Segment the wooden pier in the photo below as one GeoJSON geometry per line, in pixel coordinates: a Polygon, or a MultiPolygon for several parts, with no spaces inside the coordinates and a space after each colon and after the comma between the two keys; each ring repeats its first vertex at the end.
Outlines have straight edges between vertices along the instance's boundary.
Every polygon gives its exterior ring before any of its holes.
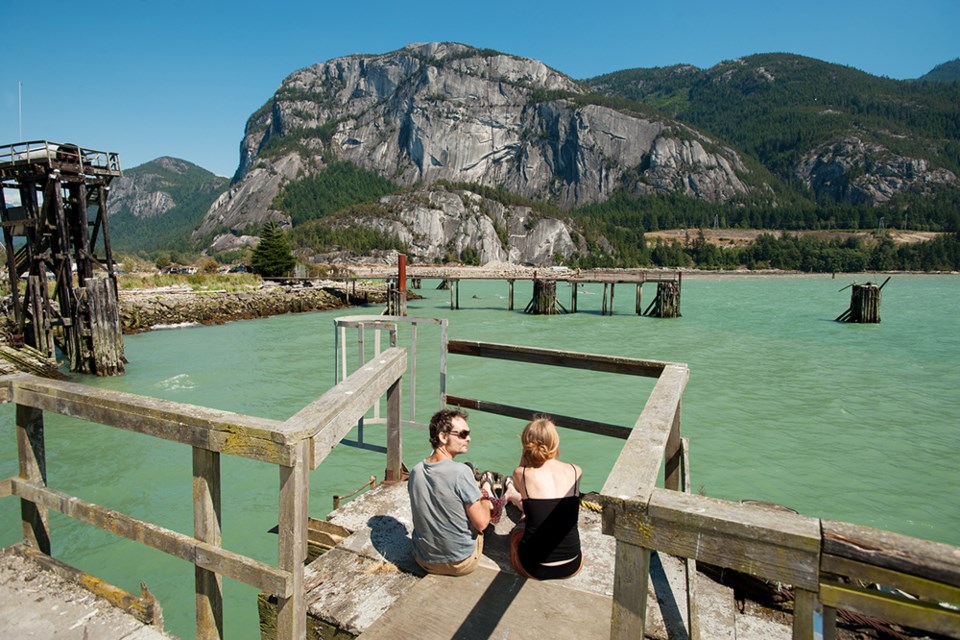
{"type": "Polygon", "coordinates": [[[20,334],[24,334],[32,347],[54,358],[56,345],[68,356],[70,371],[114,376],[124,371],[124,361],[116,278],[109,234],[106,203],[110,181],[121,175],[118,154],[80,148],[75,145],[34,141],[0,147],[0,221],[2,225],[14,316],[20,334]],[[20,202],[19,206],[8,206],[3,191],[8,189],[18,191],[20,202]],[[51,301],[48,279],[52,281],[54,293],[51,301]],[[26,286],[21,300],[20,283],[26,286]]]}
{"type": "MultiPolygon", "coordinates": [[[[532,299],[522,308],[528,313],[541,314],[576,313],[580,310],[578,291],[588,284],[603,285],[600,315],[614,315],[614,302],[616,285],[633,285],[635,289],[634,314],[654,317],[680,317],[680,295],[683,275],[677,271],[633,269],[608,270],[531,269],[525,268],[513,271],[414,265],[405,265],[404,273],[417,289],[424,279],[436,279],[440,281],[437,289],[450,290],[450,310],[460,310],[460,286],[462,281],[481,280],[505,281],[507,285],[508,310],[515,310],[515,284],[519,281],[531,281],[533,285],[532,299]],[[642,285],[653,282],[658,286],[655,302],[644,311],[642,307],[642,285]],[[570,287],[570,307],[565,307],[559,299],[557,284],[564,284],[570,287]]],[[[378,266],[354,269],[354,277],[388,279],[397,278],[398,268],[378,266]]]]}
{"type": "MultiPolygon", "coordinates": [[[[222,575],[260,589],[265,612],[274,611],[277,639],[305,639],[317,618],[307,613],[320,603],[327,616],[353,608],[352,618],[336,625],[342,637],[393,638],[415,629],[429,637],[507,634],[523,638],[534,627],[539,637],[680,638],[778,638],[780,633],[736,628],[722,633],[709,630],[710,608],[702,596],[714,588],[695,570],[698,562],[791,587],[795,598],[788,635],[794,640],[813,640],[816,611],[822,611],[824,640],[834,640],[838,609],[960,639],[960,547],[813,517],[691,494],[688,444],[680,429],[681,402],[690,372],[685,364],[464,340],[446,341],[443,331],[442,357],[479,358],[598,372],[655,379],[650,396],[626,397],[638,416],[632,424],[606,424],[578,417],[553,415],[557,426],[623,440],[623,448],[596,498],[597,514],[585,513],[584,535],[594,541],[587,548],[610,548],[609,556],[593,555],[581,579],[604,584],[593,594],[575,591],[590,619],[585,623],[575,605],[563,606],[563,585],[528,583],[509,572],[494,543],[482,569],[455,582],[418,573],[409,554],[409,534],[403,508],[403,438],[400,393],[408,368],[407,348],[392,345],[360,363],[358,368],[286,421],[271,420],[19,374],[0,378],[0,401],[15,403],[19,474],[0,481],[0,496],[20,499],[24,544],[49,556],[54,535],[48,516],[50,509],[185,560],[196,567],[197,638],[223,638],[222,575]],[[191,536],[84,500],[47,484],[44,412],[53,412],[187,445],[193,461],[194,532],[191,536]],[[333,519],[351,533],[307,568],[310,473],[379,402],[384,401],[385,485],[333,519]],[[235,455],[277,465],[279,541],[276,567],[222,547],[220,456],[235,455]],[[341,555],[358,570],[352,593],[343,592],[330,569],[341,555]],[[431,632],[423,607],[440,599],[457,615],[431,632]],[[657,612],[675,626],[660,637],[655,629],[657,612]],[[380,600],[361,599],[360,589],[379,594],[380,600]],[[865,583],[881,584],[885,590],[863,588],[865,583]]],[[[530,397],[531,407],[508,406],[472,395],[469,364],[451,377],[462,389],[442,391],[441,403],[526,420],[536,413],[551,413],[546,398],[530,397]]],[[[369,321],[385,330],[391,322],[372,315],[369,321]]],[[[488,530],[492,540],[502,533],[488,530]]]]}

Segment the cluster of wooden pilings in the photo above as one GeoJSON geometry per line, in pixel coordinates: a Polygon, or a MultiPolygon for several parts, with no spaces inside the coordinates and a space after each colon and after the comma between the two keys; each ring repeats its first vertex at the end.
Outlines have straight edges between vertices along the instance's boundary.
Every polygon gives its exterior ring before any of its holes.
{"type": "Polygon", "coordinates": [[[890,279],[889,277],[879,286],[870,282],[863,284],[851,284],[851,299],[849,308],[834,320],[840,322],[867,323],[880,323],[880,308],[881,290],[890,279]]]}
{"type": "Polygon", "coordinates": [[[123,372],[124,358],[116,280],[108,230],[106,202],[110,180],[121,175],[117,154],[83,149],[76,146],[38,141],[0,147],[0,209],[14,316],[19,331],[31,346],[55,359],[57,346],[65,353],[72,371],[102,375],[115,375],[123,372]],[[18,191],[19,206],[8,206],[3,191],[8,189],[18,191]],[[20,297],[20,282],[25,282],[25,293],[20,297]]]}
{"type": "Polygon", "coordinates": [[[533,281],[533,291],[531,299],[524,311],[525,313],[539,315],[551,315],[564,313],[568,312],[557,299],[556,290],[556,281],[552,280],[540,280],[538,279],[533,281]]]}

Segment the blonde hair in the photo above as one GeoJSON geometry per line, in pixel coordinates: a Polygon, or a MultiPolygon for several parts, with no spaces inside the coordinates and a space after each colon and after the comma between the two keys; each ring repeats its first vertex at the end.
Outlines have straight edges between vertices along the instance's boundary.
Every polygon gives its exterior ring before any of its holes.
{"type": "Polygon", "coordinates": [[[559,435],[555,425],[550,418],[543,416],[535,416],[534,420],[527,424],[520,436],[523,447],[521,460],[523,464],[538,467],[547,461],[559,457],[559,435]]]}

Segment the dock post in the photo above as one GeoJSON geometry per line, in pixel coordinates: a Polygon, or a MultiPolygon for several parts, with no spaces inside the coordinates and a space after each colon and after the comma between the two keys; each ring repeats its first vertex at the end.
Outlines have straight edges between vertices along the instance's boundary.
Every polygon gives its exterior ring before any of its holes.
{"type": "Polygon", "coordinates": [[[636,315],[642,315],[642,284],[638,283],[636,286],[636,298],[635,311],[636,315]]]}
{"type": "MultiPolygon", "coordinates": [[[[193,446],[194,537],[216,547],[222,546],[221,511],[221,488],[220,453],[193,446]]],[[[223,639],[223,606],[222,579],[220,575],[196,565],[195,573],[196,638],[219,640],[223,639]]]]}
{"type": "Polygon", "coordinates": [[[609,315],[612,316],[614,315],[614,302],[615,282],[610,282],[610,292],[609,311],[609,315]]]}
{"type": "MultiPolygon", "coordinates": [[[[45,486],[47,473],[46,469],[43,413],[40,409],[18,404],[16,408],[16,435],[18,450],[20,478],[36,484],[45,486]]],[[[51,554],[50,532],[47,508],[21,498],[21,511],[22,529],[25,543],[47,555],[51,554]]]]}
{"type": "Polygon", "coordinates": [[[525,308],[525,313],[540,315],[551,315],[566,312],[556,299],[556,280],[547,280],[533,279],[533,292],[531,300],[525,308]]]}
{"type": "Polygon", "coordinates": [[[294,459],[291,466],[280,465],[280,493],[278,554],[279,568],[291,574],[291,596],[277,598],[277,639],[301,639],[306,637],[306,603],[304,583],[304,562],[307,557],[307,541],[309,486],[310,439],[304,439],[295,446],[294,459]]]}
{"type": "Polygon", "coordinates": [[[604,283],[604,287],[602,303],[601,315],[607,315],[607,303],[608,287],[608,283],[604,283]]]}
{"type": "Polygon", "coordinates": [[[508,310],[514,310],[514,289],[515,279],[509,279],[508,281],[509,289],[509,293],[508,310]]]}
{"type": "Polygon", "coordinates": [[[577,281],[571,281],[572,288],[571,293],[571,313],[577,313],[577,299],[579,284],[577,281]]]}
{"type": "Polygon", "coordinates": [[[881,291],[890,278],[888,277],[882,285],[878,286],[870,282],[861,285],[857,284],[852,285],[850,306],[844,313],[837,317],[835,321],[861,323],[880,323],[880,305],[881,291]]]}
{"type": "Polygon", "coordinates": [[[616,552],[613,601],[610,640],[633,640],[644,637],[644,630],[646,618],[646,606],[650,566],[651,550],[616,539],[616,552]]]}

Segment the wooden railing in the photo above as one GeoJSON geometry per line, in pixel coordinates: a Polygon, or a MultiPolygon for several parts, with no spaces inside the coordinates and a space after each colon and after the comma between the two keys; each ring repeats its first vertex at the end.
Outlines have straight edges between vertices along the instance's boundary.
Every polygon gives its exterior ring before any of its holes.
{"type": "MultiPolygon", "coordinates": [[[[604,533],[617,539],[611,634],[612,639],[644,637],[651,552],[659,551],[687,560],[688,596],[694,588],[692,563],[700,561],[794,587],[793,639],[813,639],[815,611],[822,611],[824,640],[836,638],[836,610],[841,609],[960,639],[960,547],[917,539],[894,533],[690,494],[685,442],[680,433],[681,399],[690,373],[684,364],[459,340],[448,342],[449,353],[658,378],[633,428],[550,414],[558,425],[627,440],[601,491],[604,533]],[[859,587],[858,582],[879,584],[884,590],[859,587]],[[662,470],[664,487],[656,486],[662,470]]],[[[448,394],[447,403],[520,419],[547,412],[448,394]]],[[[694,599],[689,597],[687,626],[690,639],[699,638],[694,599]]]]}
{"type": "Polygon", "coordinates": [[[286,421],[276,421],[19,374],[0,378],[0,401],[16,403],[16,429],[20,474],[0,482],[0,496],[12,495],[20,498],[24,544],[50,555],[50,531],[47,514],[50,509],[195,564],[196,578],[197,638],[223,638],[222,576],[227,576],[278,597],[278,639],[304,639],[306,611],[302,564],[307,556],[309,470],[316,468],[370,407],[386,395],[387,451],[386,480],[399,480],[401,472],[400,387],[407,364],[406,350],[390,347],[286,421]],[[47,486],[43,414],[45,410],[192,446],[193,462],[194,536],[189,536],[86,501],[47,486]],[[279,468],[279,548],[277,568],[221,547],[220,454],[234,455],[276,464],[279,468]]]}

